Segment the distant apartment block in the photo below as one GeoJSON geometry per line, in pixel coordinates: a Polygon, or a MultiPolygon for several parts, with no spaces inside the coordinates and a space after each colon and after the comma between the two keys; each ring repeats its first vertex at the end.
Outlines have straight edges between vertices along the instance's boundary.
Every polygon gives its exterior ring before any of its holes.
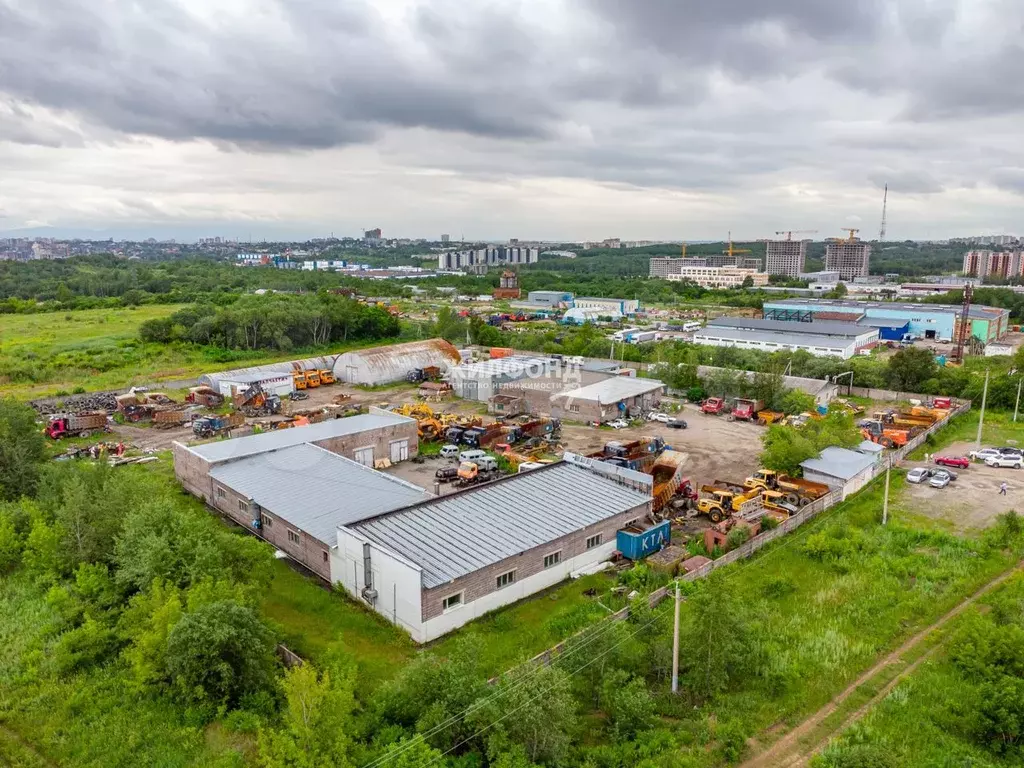
{"type": "Polygon", "coordinates": [[[766,245],[765,272],[770,275],[779,275],[796,278],[805,271],[806,253],[808,240],[767,240],[766,245]]]}
{"type": "Polygon", "coordinates": [[[468,269],[472,267],[481,267],[485,270],[487,266],[495,265],[528,264],[539,262],[540,249],[520,246],[492,246],[480,249],[444,252],[438,255],[438,268],[444,270],[453,270],[468,269]]]}
{"type": "Polygon", "coordinates": [[[976,250],[965,253],[962,272],[966,275],[983,279],[988,278],[1012,279],[1024,276],[1024,252],[1018,251],[1006,251],[976,250]]]}
{"type": "Polygon", "coordinates": [[[678,271],[667,275],[665,279],[672,281],[684,281],[691,282],[703,288],[726,288],[741,287],[749,277],[754,286],[767,286],[769,277],[768,273],[735,267],[683,266],[678,271]]]}
{"type": "Polygon", "coordinates": [[[869,263],[871,251],[871,245],[858,240],[836,240],[826,243],[825,270],[838,272],[840,280],[846,281],[869,276],[869,263]]]}
{"type": "Polygon", "coordinates": [[[736,255],[732,256],[725,254],[711,254],[713,255],[686,257],[652,257],[649,262],[649,276],[666,279],[673,275],[681,275],[683,270],[694,267],[726,268],[731,267],[740,269],[758,271],[761,264],[760,259],[736,255]]]}
{"type": "Polygon", "coordinates": [[[441,235],[441,239],[440,241],[444,244],[448,244],[450,241],[450,235],[448,234],[443,234],[441,235]]]}

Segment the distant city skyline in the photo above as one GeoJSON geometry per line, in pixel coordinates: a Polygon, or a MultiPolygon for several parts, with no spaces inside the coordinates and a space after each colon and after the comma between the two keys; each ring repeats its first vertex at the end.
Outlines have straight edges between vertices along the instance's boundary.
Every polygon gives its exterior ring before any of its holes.
{"type": "Polygon", "coordinates": [[[1024,230],[1024,145],[1020,141],[1024,63],[1018,52],[1024,5],[1016,0],[895,0],[882,4],[744,0],[728,3],[591,0],[500,0],[485,4],[437,0],[259,0],[238,4],[164,0],[152,6],[62,0],[59,10],[24,0],[0,0],[0,230],[187,239],[218,235],[257,240],[300,239],[379,228],[393,236],[498,241],[524,236],[561,243],[608,238],[698,241],[765,238],[780,230],[817,230],[820,239],[854,226],[870,241],[880,230],[884,186],[888,185],[888,240],[937,240],[977,233],[1003,234],[1024,230]]]}

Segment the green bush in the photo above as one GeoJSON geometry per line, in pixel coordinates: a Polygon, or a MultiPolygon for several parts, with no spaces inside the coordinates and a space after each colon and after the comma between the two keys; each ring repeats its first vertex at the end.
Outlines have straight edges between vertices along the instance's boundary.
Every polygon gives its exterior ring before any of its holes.
{"type": "Polygon", "coordinates": [[[177,693],[184,701],[201,704],[236,705],[244,696],[269,689],[272,685],[276,664],[273,641],[267,629],[251,609],[232,601],[221,601],[204,606],[182,618],[169,633],[167,649],[167,668],[177,693]]]}

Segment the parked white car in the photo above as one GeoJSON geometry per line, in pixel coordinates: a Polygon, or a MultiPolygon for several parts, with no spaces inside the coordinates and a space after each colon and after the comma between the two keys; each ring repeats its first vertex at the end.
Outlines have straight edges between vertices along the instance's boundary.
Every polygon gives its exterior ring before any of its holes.
{"type": "Polygon", "coordinates": [[[616,419],[607,423],[609,426],[615,429],[620,429],[629,427],[629,423],[625,420],[621,419],[616,419]]]}
{"type": "Polygon", "coordinates": [[[985,459],[985,465],[992,467],[996,467],[1020,469],[1024,466],[1024,457],[1020,456],[1006,455],[1001,455],[989,457],[985,459]]]}
{"type": "Polygon", "coordinates": [[[951,479],[948,474],[936,474],[930,478],[929,483],[930,486],[936,488],[944,488],[950,483],[951,479]]]}
{"type": "Polygon", "coordinates": [[[972,460],[985,461],[991,457],[997,457],[1001,456],[1000,452],[994,448],[983,448],[983,449],[972,451],[968,454],[972,460]]]}
{"type": "Polygon", "coordinates": [[[663,423],[668,423],[672,421],[672,417],[668,414],[660,412],[653,412],[648,415],[648,420],[653,421],[657,421],[663,423]]]}

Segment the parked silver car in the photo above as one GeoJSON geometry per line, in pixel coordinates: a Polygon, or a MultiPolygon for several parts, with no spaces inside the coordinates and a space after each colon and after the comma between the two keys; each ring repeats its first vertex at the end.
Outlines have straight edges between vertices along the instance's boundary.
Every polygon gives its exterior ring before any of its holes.
{"type": "Polygon", "coordinates": [[[908,482],[917,484],[923,482],[928,479],[928,478],[931,473],[928,468],[914,468],[908,471],[906,478],[908,482]]]}
{"type": "Polygon", "coordinates": [[[951,481],[949,474],[943,474],[935,473],[929,480],[929,485],[934,488],[945,488],[951,481]]]}

